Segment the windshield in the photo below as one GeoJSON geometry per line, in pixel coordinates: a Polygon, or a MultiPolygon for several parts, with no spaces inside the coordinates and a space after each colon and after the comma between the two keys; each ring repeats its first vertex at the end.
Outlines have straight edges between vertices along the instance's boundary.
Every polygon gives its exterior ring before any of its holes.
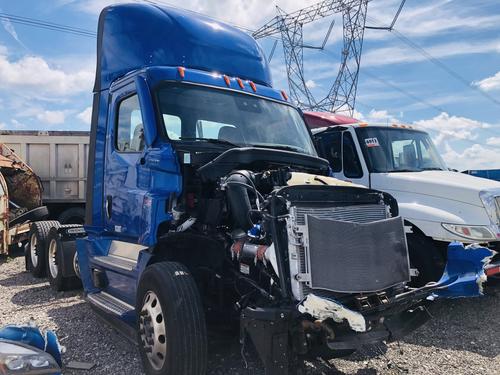
{"type": "Polygon", "coordinates": [[[368,165],[370,172],[399,172],[433,170],[447,170],[446,166],[444,162],[441,158],[428,134],[424,132],[417,131],[400,128],[395,128],[365,127],[356,129],[359,141],[368,165]]]}
{"type": "Polygon", "coordinates": [[[250,146],[265,147],[289,150],[316,156],[316,152],[306,126],[297,110],[291,106],[249,95],[231,91],[186,84],[168,84],[161,87],[158,91],[159,108],[162,115],[165,132],[171,140],[180,142],[187,141],[194,141],[241,146],[242,147],[250,146]]]}

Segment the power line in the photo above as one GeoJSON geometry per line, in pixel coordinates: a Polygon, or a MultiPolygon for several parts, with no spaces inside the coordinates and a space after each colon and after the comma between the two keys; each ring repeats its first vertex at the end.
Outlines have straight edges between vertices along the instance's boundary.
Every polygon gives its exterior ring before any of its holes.
{"type": "Polygon", "coordinates": [[[0,20],[6,20],[18,24],[56,31],[80,36],[89,37],[95,38],[97,34],[93,31],[84,29],[51,22],[41,20],[32,18],[19,16],[11,14],[0,12],[0,20]]]}
{"type": "MultiPolygon", "coordinates": [[[[429,61],[435,65],[439,67],[468,88],[474,90],[484,97],[489,100],[493,103],[500,106],[500,101],[495,98],[487,93],[483,91],[479,88],[470,84],[469,80],[468,80],[437,58],[433,56],[427,51],[422,47],[417,44],[411,40],[402,33],[392,27],[381,27],[375,26],[369,28],[376,29],[384,29],[390,31],[394,35],[400,40],[411,48],[417,51],[429,61]]],[[[376,23],[380,23],[380,21],[372,17],[368,16],[366,17],[371,21],[376,23]]],[[[398,15],[400,13],[398,10],[398,15]]]]}

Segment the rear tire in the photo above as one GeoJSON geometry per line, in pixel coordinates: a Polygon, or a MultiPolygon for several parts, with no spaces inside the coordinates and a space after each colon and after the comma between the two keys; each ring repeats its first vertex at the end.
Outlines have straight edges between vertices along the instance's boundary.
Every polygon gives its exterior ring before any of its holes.
{"type": "Polygon", "coordinates": [[[58,228],[61,224],[57,221],[40,221],[32,223],[30,227],[28,247],[28,253],[27,260],[29,263],[27,269],[30,269],[34,277],[39,278],[46,276],[46,250],[48,233],[52,227],[58,228]]]}
{"type": "Polygon", "coordinates": [[[432,239],[420,233],[408,233],[407,237],[409,253],[411,267],[417,269],[419,273],[418,277],[413,277],[410,283],[411,286],[418,287],[422,286],[432,281],[438,281],[441,277],[443,273],[445,264],[445,260],[432,239]]]}
{"type": "MultiPolygon", "coordinates": [[[[51,228],[47,237],[47,249],[46,253],[47,275],[50,284],[53,290],[58,291],[65,291],[79,288],[81,285],[79,278],[74,276],[72,277],[64,277],[62,268],[64,263],[63,259],[64,255],[64,241],[61,240],[61,236],[58,231],[58,228],[51,228]]],[[[59,228],[72,227],[75,225],[64,225],[59,228]]],[[[73,268],[73,262],[71,264],[73,268]]]]}
{"type": "Polygon", "coordinates": [[[144,272],[139,282],[137,295],[138,339],[140,353],[146,374],[151,375],[201,375],[206,373],[207,357],[207,337],[205,319],[201,299],[196,285],[187,268],[182,264],[171,262],[159,262],[148,267],[144,272]]]}

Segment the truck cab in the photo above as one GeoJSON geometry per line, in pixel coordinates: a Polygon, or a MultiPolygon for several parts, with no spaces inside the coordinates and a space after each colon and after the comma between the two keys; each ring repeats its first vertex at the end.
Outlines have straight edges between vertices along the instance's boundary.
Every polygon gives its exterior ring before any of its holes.
{"type": "MultiPolygon", "coordinates": [[[[273,89],[267,60],[255,40],[241,30],[186,11],[148,4],[124,4],[106,7],[99,16],[97,66],[89,149],[86,219],[84,227],[41,222],[32,224],[30,236],[39,251],[44,245],[49,281],[57,291],[82,282],[86,299],[98,314],[137,342],[146,374],[205,374],[207,365],[207,322],[226,326],[239,323],[241,345],[252,342],[270,375],[293,374],[297,359],[307,355],[328,358],[350,354],[364,344],[397,339],[425,323],[429,316],[423,305],[430,294],[446,288],[450,279],[418,289],[408,287],[410,268],[403,223],[396,200],[389,194],[332,178],[328,161],[318,156],[312,138],[299,110],[289,103],[285,92],[273,89]]],[[[478,260],[480,274],[487,251],[480,252],[478,260]]],[[[475,276],[468,279],[477,288],[475,276]]]]}
{"type": "Polygon", "coordinates": [[[400,212],[409,228],[408,241],[412,262],[418,269],[420,282],[436,281],[441,275],[446,259],[446,249],[449,242],[456,241],[487,244],[492,248],[498,248],[500,237],[499,221],[500,217],[500,183],[456,172],[448,169],[428,134],[424,131],[405,125],[380,125],[363,123],[353,119],[340,122],[326,114],[306,112],[305,118],[313,133],[317,144],[319,154],[329,160],[334,176],[338,178],[390,193],[399,202],[400,212]]]}

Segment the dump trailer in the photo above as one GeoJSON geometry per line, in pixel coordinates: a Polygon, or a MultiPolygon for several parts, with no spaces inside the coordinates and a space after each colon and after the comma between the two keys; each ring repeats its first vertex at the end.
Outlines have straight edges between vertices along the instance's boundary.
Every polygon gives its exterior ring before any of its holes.
{"type": "Polygon", "coordinates": [[[389,194],[330,178],[328,161],[318,157],[309,132],[298,109],[288,102],[286,94],[272,87],[269,66],[261,49],[252,37],[238,29],[191,12],[149,4],[123,4],[106,7],[99,16],[97,59],[89,153],[85,226],[63,227],[42,222],[33,224],[29,238],[37,238],[30,252],[45,253],[49,280],[54,288],[61,291],[80,277],[87,300],[96,312],[137,342],[146,374],[205,374],[207,362],[207,323],[239,324],[242,345],[254,345],[269,374],[291,374],[297,369],[297,360],[307,355],[328,358],[351,353],[364,344],[397,339],[424,323],[430,317],[422,305],[431,292],[444,286],[438,283],[422,289],[409,289],[410,269],[402,219],[398,213],[398,204],[389,194]]]}
{"type": "Polygon", "coordinates": [[[30,131],[18,130],[14,131],[0,130],[0,142],[12,150],[32,168],[35,174],[39,176],[43,187],[42,198],[43,204],[48,208],[51,219],[56,220],[64,224],[71,223],[83,224],[85,215],[85,201],[86,177],[88,154],[89,132],[81,131],[30,131]]]}

